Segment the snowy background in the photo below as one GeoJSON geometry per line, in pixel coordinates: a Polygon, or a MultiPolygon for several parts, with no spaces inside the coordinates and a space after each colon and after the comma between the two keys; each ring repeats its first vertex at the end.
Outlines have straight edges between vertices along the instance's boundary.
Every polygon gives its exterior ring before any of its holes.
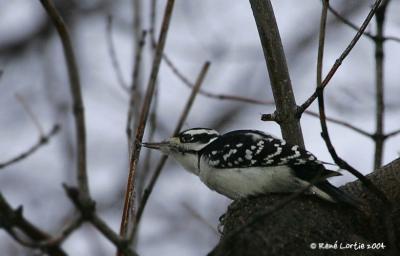
{"type": "MultiPolygon", "coordinates": [[[[19,94],[35,114],[46,132],[57,122],[63,129],[45,146],[26,160],[0,170],[0,192],[15,206],[24,205],[24,216],[53,235],[77,214],[61,188],[61,183],[75,184],[74,151],[74,133],[65,63],[60,42],[38,1],[26,0],[0,1],[0,69],[4,72],[0,80],[0,163],[19,154],[38,141],[38,131],[14,95],[19,94]]],[[[76,1],[57,1],[70,29],[81,74],[87,126],[88,171],[90,188],[101,216],[118,232],[127,173],[128,156],[125,130],[129,96],[118,84],[111,61],[106,40],[107,15],[113,16],[113,38],[124,79],[130,84],[133,61],[132,4],[129,0],[109,1],[94,0],[76,1]]],[[[202,88],[212,92],[238,95],[263,100],[273,100],[257,30],[248,1],[216,0],[191,1],[177,0],[166,45],[166,52],[181,72],[194,81],[203,63],[209,59],[212,64],[202,88]]],[[[210,191],[194,176],[186,172],[169,159],[146,208],[137,243],[139,255],[205,255],[218,241],[219,237],[212,228],[194,216],[193,211],[202,216],[208,224],[217,227],[218,217],[224,213],[231,200],[210,191]]],[[[298,1],[288,0],[274,0],[273,4],[286,54],[297,103],[303,103],[315,89],[317,42],[321,3],[317,0],[298,1]]],[[[375,130],[374,69],[374,45],[370,39],[363,37],[332,79],[327,90],[327,115],[344,120],[371,133],[375,130]]],[[[223,132],[244,128],[259,129],[280,137],[278,124],[260,121],[260,114],[273,112],[273,107],[210,99],[199,94],[184,128],[211,127],[223,132]]],[[[173,130],[190,91],[163,62],[159,76],[156,141],[168,137],[173,130]]],[[[366,174],[372,170],[374,145],[372,140],[341,126],[329,124],[332,139],[340,156],[366,174]]],[[[399,76],[400,42],[387,41],[385,45],[385,91],[386,107],[385,131],[389,132],[400,128],[399,76]]],[[[88,224],[71,235],[63,246],[70,255],[112,255],[115,248],[88,224]]],[[[324,65],[325,73],[356,33],[329,14],[324,65]]],[[[306,147],[321,160],[332,161],[321,137],[318,119],[305,115],[301,120],[306,147]]],[[[331,2],[336,9],[357,24],[361,24],[373,1],[336,0],[331,2]]],[[[385,30],[386,35],[400,36],[400,1],[394,0],[389,5],[385,30]]],[[[14,242],[4,231],[0,229],[0,255],[27,255],[27,251],[14,242]]],[[[388,163],[399,156],[400,135],[387,141],[384,154],[384,163],[388,163]]],[[[142,90],[147,81],[151,61],[150,46],[146,44],[142,90]]],[[[159,0],[157,7],[157,24],[159,27],[166,1],[159,0]]],[[[145,7],[142,14],[145,30],[149,25],[149,9],[145,7]]],[[[353,179],[347,174],[332,181],[339,185],[353,179]]],[[[155,152],[152,156],[152,171],[160,156],[155,152]]],[[[375,32],[374,19],[367,30],[375,32]]],[[[149,152],[144,149],[141,160],[149,152]]],[[[314,103],[310,109],[318,110],[314,103]]]]}

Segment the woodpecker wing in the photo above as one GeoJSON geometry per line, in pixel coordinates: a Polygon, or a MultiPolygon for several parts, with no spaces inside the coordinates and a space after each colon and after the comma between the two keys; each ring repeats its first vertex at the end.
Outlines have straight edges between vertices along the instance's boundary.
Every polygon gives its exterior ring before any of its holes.
{"type": "Polygon", "coordinates": [[[290,145],[285,141],[259,131],[251,130],[238,130],[224,134],[211,143],[200,152],[201,156],[212,166],[217,169],[259,167],[270,167],[284,165],[290,166],[295,171],[297,176],[304,180],[310,180],[318,174],[324,177],[336,176],[341,174],[336,172],[327,170],[317,158],[312,154],[296,145],[290,145]]]}

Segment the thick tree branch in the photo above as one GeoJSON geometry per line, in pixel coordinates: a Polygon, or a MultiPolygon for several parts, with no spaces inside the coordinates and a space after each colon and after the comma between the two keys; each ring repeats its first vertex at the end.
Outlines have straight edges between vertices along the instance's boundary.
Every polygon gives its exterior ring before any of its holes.
{"type": "Polygon", "coordinates": [[[296,115],[296,111],[297,107],[294,96],[285,56],[272,6],[269,0],[250,0],[251,6],[258,30],[270,79],[276,107],[276,114],[278,122],[281,128],[283,138],[292,144],[299,145],[304,148],[304,142],[299,119],[296,115]]]}

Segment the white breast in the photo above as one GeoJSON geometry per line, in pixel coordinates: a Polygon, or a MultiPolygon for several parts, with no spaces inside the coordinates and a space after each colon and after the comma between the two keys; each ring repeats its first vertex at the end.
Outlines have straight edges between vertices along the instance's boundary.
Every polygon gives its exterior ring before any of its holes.
{"type": "Polygon", "coordinates": [[[208,187],[232,199],[242,198],[247,196],[268,193],[282,193],[298,191],[300,189],[305,186],[298,179],[294,177],[290,168],[286,166],[262,167],[239,168],[223,169],[211,169],[205,164],[200,164],[200,178],[208,187]]]}

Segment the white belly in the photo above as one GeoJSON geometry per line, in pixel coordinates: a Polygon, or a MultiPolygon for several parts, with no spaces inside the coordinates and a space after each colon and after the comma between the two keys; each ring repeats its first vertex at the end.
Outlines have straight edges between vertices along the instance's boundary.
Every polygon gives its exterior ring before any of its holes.
{"type": "Polygon", "coordinates": [[[287,166],[263,167],[240,168],[224,169],[203,169],[201,165],[200,178],[208,187],[230,198],[235,199],[259,194],[270,193],[283,193],[297,191],[306,185],[299,180],[293,177],[292,171],[287,166]]]}

